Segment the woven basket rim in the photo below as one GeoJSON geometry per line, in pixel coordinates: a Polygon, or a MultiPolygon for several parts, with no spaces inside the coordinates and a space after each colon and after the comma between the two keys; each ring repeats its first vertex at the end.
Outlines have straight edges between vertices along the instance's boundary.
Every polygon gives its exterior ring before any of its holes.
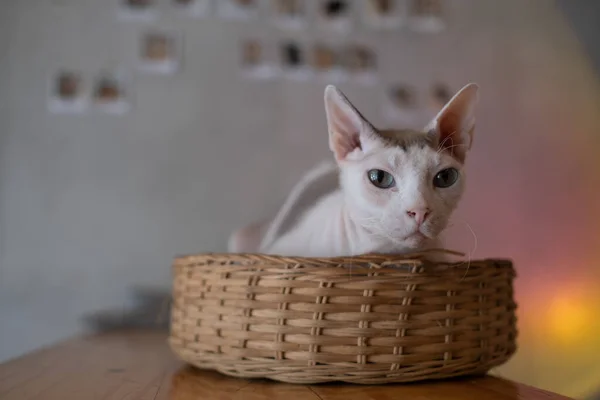
{"type": "Polygon", "coordinates": [[[373,253],[350,256],[328,257],[314,257],[288,256],[260,253],[240,253],[208,252],[184,254],[173,256],[173,265],[186,264],[195,259],[202,259],[207,258],[240,260],[253,261],[262,263],[266,262],[277,263],[285,262],[286,263],[309,264],[324,263],[323,267],[327,268],[331,264],[360,263],[390,263],[395,262],[425,264],[446,265],[451,265],[455,266],[473,264],[486,264],[489,268],[489,264],[512,265],[513,263],[512,259],[508,258],[493,257],[489,258],[470,258],[462,259],[466,255],[460,252],[444,249],[433,249],[419,252],[392,254],[373,253]],[[427,255],[436,253],[445,254],[448,256],[457,257],[456,261],[428,261],[427,255]]]}

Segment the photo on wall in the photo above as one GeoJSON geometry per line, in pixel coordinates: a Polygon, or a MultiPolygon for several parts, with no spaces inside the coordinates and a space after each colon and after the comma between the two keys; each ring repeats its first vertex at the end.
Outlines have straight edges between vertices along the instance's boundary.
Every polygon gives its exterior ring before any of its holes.
{"type": "Polygon", "coordinates": [[[344,80],[347,76],[346,72],[344,68],[340,46],[335,46],[331,44],[317,43],[312,48],[312,63],[315,74],[326,82],[337,83],[344,80]]]}
{"type": "Polygon", "coordinates": [[[345,52],[345,60],[346,68],[351,79],[356,82],[366,84],[373,84],[378,81],[377,66],[377,57],[375,51],[367,45],[361,44],[354,44],[347,46],[345,52]]]}
{"type": "Polygon", "coordinates": [[[417,103],[416,92],[414,88],[410,86],[401,84],[393,84],[384,91],[382,103],[382,115],[387,123],[396,124],[402,126],[414,126],[420,121],[420,111],[417,103]]]}
{"type": "Polygon", "coordinates": [[[158,18],[158,9],[157,0],[119,0],[118,14],[119,18],[123,20],[152,22],[158,18]]]}
{"type": "Polygon", "coordinates": [[[156,30],[150,30],[142,33],[139,46],[139,66],[140,70],[150,73],[168,75],[176,73],[180,70],[182,61],[182,37],[178,34],[171,32],[156,30]]]}
{"type": "Polygon", "coordinates": [[[338,32],[348,32],[352,27],[352,5],[353,3],[348,0],[317,0],[317,23],[319,27],[324,30],[338,32]]]}
{"type": "Polygon", "coordinates": [[[209,0],[170,0],[172,7],[174,8],[178,15],[196,18],[201,17],[207,16],[209,14],[211,5],[209,0]]]}
{"type": "Polygon", "coordinates": [[[76,71],[64,69],[57,72],[49,78],[48,87],[48,98],[47,105],[49,113],[64,114],[77,114],[85,112],[88,107],[88,96],[85,90],[82,74],[76,71]]]}
{"type": "Polygon", "coordinates": [[[270,0],[272,18],[276,26],[282,29],[297,30],[304,28],[307,24],[307,9],[309,3],[305,0],[270,0]]]}
{"type": "Polygon", "coordinates": [[[447,85],[441,82],[437,82],[432,85],[429,95],[428,103],[430,110],[437,114],[447,103],[452,97],[453,93],[447,85]]]}
{"type": "Polygon", "coordinates": [[[259,0],[219,0],[215,2],[218,4],[218,13],[222,18],[233,19],[246,19],[258,17],[259,7],[259,0]]]}
{"type": "Polygon", "coordinates": [[[382,30],[388,30],[399,29],[402,25],[404,19],[405,11],[404,7],[405,3],[398,0],[365,0],[360,2],[362,6],[361,15],[364,24],[371,29],[382,30]]]}
{"type": "Polygon", "coordinates": [[[444,12],[441,0],[410,0],[408,7],[408,23],[411,29],[418,32],[427,33],[438,33],[445,29],[444,12]]]}
{"type": "Polygon", "coordinates": [[[243,39],[239,45],[239,60],[242,72],[246,78],[255,79],[269,79],[277,76],[277,67],[273,53],[273,49],[269,42],[265,40],[261,40],[255,37],[243,39]]]}
{"type": "Polygon", "coordinates": [[[98,74],[94,80],[92,96],[92,103],[95,110],[104,113],[121,115],[129,112],[131,108],[130,95],[125,73],[121,71],[117,72],[107,72],[105,71],[98,74]]]}
{"type": "Polygon", "coordinates": [[[314,71],[307,57],[305,45],[295,40],[290,39],[280,42],[279,49],[279,63],[283,76],[287,79],[299,81],[305,81],[311,79],[314,75],[314,71]]]}

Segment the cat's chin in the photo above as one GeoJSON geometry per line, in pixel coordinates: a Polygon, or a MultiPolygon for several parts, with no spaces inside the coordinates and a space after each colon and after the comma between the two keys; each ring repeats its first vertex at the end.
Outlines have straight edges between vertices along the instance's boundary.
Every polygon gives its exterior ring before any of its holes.
{"type": "Polygon", "coordinates": [[[424,237],[425,236],[420,236],[418,237],[410,237],[404,240],[403,243],[406,248],[417,251],[420,250],[427,245],[429,239],[424,237]]]}
{"type": "Polygon", "coordinates": [[[431,237],[419,231],[418,231],[406,237],[402,241],[402,246],[412,251],[420,251],[434,247],[437,241],[437,237],[431,237]]]}

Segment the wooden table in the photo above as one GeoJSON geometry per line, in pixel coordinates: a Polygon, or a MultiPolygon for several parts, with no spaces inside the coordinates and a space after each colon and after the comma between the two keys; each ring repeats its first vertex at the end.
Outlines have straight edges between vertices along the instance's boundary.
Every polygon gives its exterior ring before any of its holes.
{"type": "Polygon", "coordinates": [[[303,385],[284,384],[265,380],[251,380],[231,378],[211,371],[201,371],[186,367],[174,357],[166,344],[166,334],[157,332],[122,332],[75,339],[0,365],[0,399],[5,400],[163,400],[211,400],[239,399],[248,400],[269,399],[362,400],[370,399],[451,400],[455,399],[478,400],[543,399],[567,399],[564,397],[523,385],[492,377],[473,378],[422,384],[367,386],[341,384],[303,385]]]}

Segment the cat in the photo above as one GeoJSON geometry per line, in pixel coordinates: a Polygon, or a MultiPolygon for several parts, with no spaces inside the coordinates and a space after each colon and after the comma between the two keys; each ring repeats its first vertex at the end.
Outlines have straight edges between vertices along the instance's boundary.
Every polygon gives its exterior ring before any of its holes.
{"type": "Polygon", "coordinates": [[[474,111],[478,98],[478,84],[470,83],[457,92],[423,130],[383,130],[375,128],[353,105],[339,89],[331,85],[326,87],[324,96],[330,146],[336,163],[320,164],[299,183],[274,221],[264,221],[238,230],[230,237],[229,252],[256,252],[286,256],[323,257],[351,256],[372,253],[400,254],[442,247],[440,237],[463,194],[466,180],[463,168],[467,154],[472,145],[475,125],[474,111]],[[313,202],[295,219],[292,227],[282,231],[282,222],[301,202],[300,197],[308,198],[313,202]],[[333,178],[338,182],[329,191],[319,197],[307,190],[333,178]]]}

